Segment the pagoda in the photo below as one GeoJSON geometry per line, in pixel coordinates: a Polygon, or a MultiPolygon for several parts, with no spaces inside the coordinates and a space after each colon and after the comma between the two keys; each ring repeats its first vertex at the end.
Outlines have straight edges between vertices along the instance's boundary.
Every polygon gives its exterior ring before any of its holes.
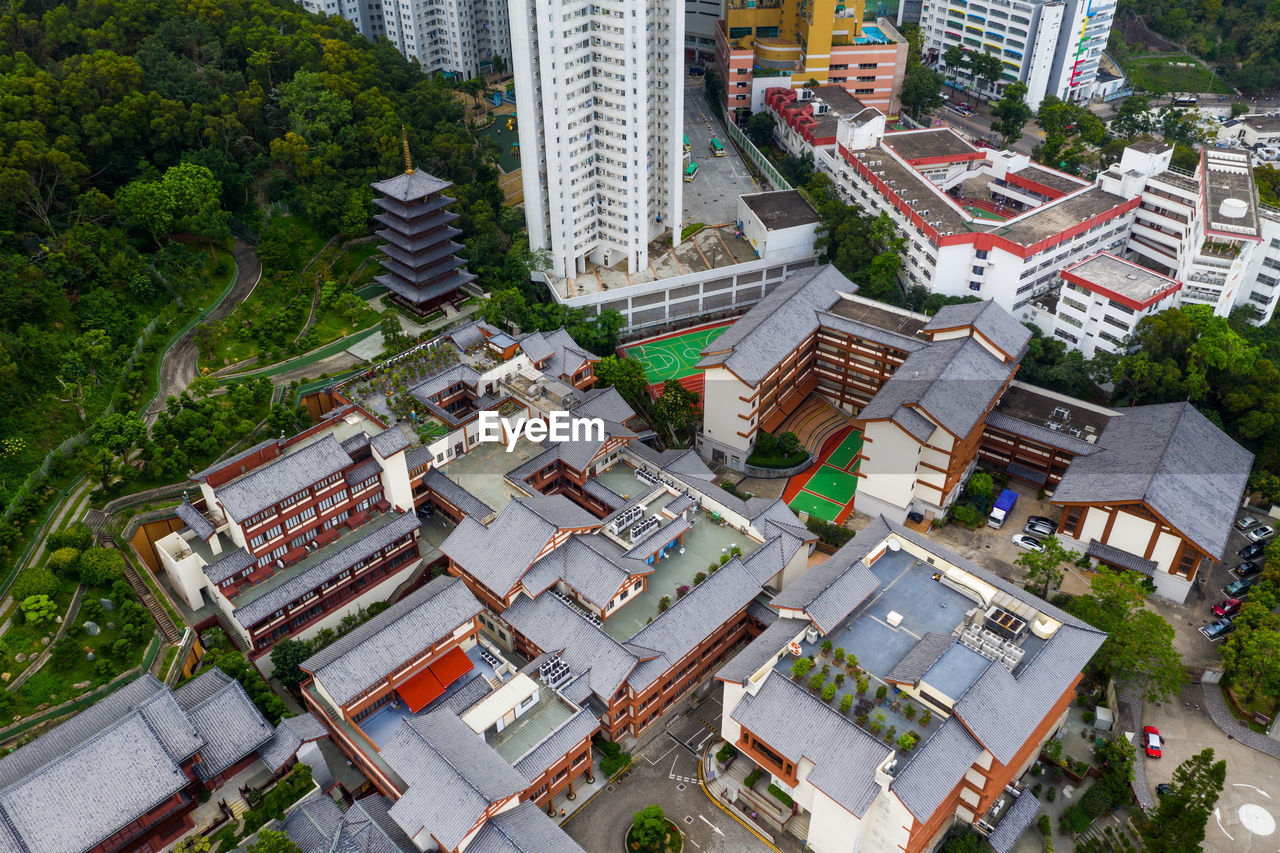
{"type": "Polygon", "coordinates": [[[465,262],[455,255],[462,246],[452,239],[462,232],[450,224],[459,216],[445,209],[455,201],[444,193],[452,184],[413,168],[406,135],[401,129],[406,171],[396,177],[371,184],[379,196],[373,202],[384,211],[373,218],[385,226],[374,233],[387,242],[380,246],[380,261],[387,272],[375,279],[391,292],[391,299],[417,314],[424,315],[445,303],[457,300],[460,287],[477,278],[465,269],[465,262]]]}

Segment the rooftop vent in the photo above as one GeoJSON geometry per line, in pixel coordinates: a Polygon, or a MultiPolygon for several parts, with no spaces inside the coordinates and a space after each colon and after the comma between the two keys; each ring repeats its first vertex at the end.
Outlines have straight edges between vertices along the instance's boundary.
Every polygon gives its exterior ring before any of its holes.
{"type": "Polygon", "coordinates": [[[1244,218],[1248,212],[1248,204],[1243,200],[1236,198],[1226,198],[1221,203],[1219,209],[1219,214],[1225,218],[1234,219],[1244,218]]]}
{"type": "Polygon", "coordinates": [[[1008,640],[1017,640],[1027,628],[1026,620],[999,606],[993,606],[987,611],[984,621],[984,627],[996,634],[1008,640]]]}

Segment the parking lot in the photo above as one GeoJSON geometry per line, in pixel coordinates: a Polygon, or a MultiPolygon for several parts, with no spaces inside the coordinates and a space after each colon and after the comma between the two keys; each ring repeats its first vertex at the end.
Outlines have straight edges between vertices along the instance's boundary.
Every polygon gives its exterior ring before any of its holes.
{"type": "Polygon", "coordinates": [[[684,105],[684,132],[689,138],[691,148],[690,157],[700,166],[695,180],[683,184],[683,224],[700,222],[710,226],[730,223],[736,220],[738,196],[762,191],[734,147],[706,98],[701,77],[690,77],[686,83],[684,105]],[[713,156],[709,147],[712,137],[718,138],[727,153],[720,157],[713,156]]]}

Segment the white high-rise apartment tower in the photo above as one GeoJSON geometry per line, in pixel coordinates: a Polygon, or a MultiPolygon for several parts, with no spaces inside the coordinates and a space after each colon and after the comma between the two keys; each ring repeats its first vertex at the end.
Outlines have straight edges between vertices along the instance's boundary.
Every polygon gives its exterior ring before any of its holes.
{"type": "Polygon", "coordinates": [[[430,73],[438,71],[467,80],[494,71],[492,64],[496,57],[505,63],[511,52],[506,0],[297,0],[306,10],[313,13],[338,15],[353,23],[362,34],[371,40],[384,36],[406,57],[416,59],[423,70],[430,73]]]}
{"type": "Polygon", "coordinates": [[[684,9],[680,0],[509,0],[525,211],[531,247],[551,252],[553,278],[572,277],[587,270],[587,262],[636,272],[648,266],[648,243],[670,227],[678,241],[681,226],[684,9]]]}

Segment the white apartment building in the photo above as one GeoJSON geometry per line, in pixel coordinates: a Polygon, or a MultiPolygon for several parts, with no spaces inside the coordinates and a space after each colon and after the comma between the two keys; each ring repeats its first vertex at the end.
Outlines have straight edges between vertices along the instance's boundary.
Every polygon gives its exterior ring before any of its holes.
{"type": "Polygon", "coordinates": [[[525,210],[531,248],[550,251],[552,277],[586,273],[588,263],[635,272],[648,267],[648,244],[671,227],[677,242],[681,233],[684,5],[674,0],[649,0],[645,4],[615,0],[511,0],[510,10],[525,210]]]}
{"type": "Polygon", "coordinates": [[[1209,304],[1220,317],[1241,306],[1252,309],[1252,322],[1265,325],[1274,314],[1280,282],[1280,212],[1261,206],[1253,180],[1251,155],[1243,151],[1215,148],[1203,149],[1198,169],[1190,173],[1171,166],[1172,147],[1158,143],[1140,143],[1126,149],[1120,162],[1098,176],[1099,188],[1140,200],[1126,246],[1129,257],[1183,284],[1175,304],[1209,304]]]}
{"type": "Polygon", "coordinates": [[[491,71],[494,57],[509,58],[511,53],[507,5],[505,0],[297,0],[308,12],[337,15],[353,23],[363,35],[371,40],[385,36],[404,56],[416,60],[425,72],[440,72],[463,79],[473,78],[491,71]]]}
{"type": "Polygon", "coordinates": [[[1090,359],[1100,350],[1120,354],[1142,318],[1175,306],[1180,282],[1108,253],[1101,253],[1062,271],[1063,285],[1044,320],[1035,319],[1039,327],[1066,341],[1090,359]]]}
{"type": "Polygon", "coordinates": [[[980,51],[999,56],[1005,67],[1004,77],[990,88],[993,95],[1007,83],[1018,79],[1029,87],[1025,101],[1035,110],[1047,95],[1055,95],[1065,100],[1086,101],[1094,94],[1100,56],[1106,47],[1116,6],[1114,0],[963,0],[923,0],[921,19],[925,56],[941,60],[945,49],[956,44],[967,51],[980,51]]]}

